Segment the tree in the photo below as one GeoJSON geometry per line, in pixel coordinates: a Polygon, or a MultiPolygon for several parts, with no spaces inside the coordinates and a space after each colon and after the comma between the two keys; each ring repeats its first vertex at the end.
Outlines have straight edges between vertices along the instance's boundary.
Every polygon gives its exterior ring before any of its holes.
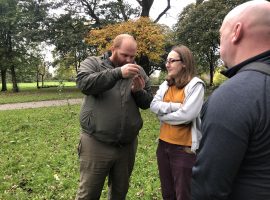
{"type": "MultiPolygon", "coordinates": [[[[6,83],[6,73],[8,68],[12,68],[12,76],[15,73],[13,59],[12,61],[13,55],[13,50],[12,31],[16,26],[16,14],[15,10],[17,2],[13,0],[11,1],[1,0],[0,2],[1,10],[0,17],[1,37],[1,54],[2,60],[1,58],[2,63],[1,67],[2,87],[2,91],[6,91],[7,90],[6,83]]],[[[13,76],[13,90],[16,91],[18,90],[17,83],[16,85],[16,80],[13,76]]]]}
{"type": "MultiPolygon", "coordinates": [[[[47,4],[42,1],[28,0],[0,0],[0,6],[1,10],[0,15],[1,38],[0,39],[2,60],[6,61],[4,65],[1,66],[1,72],[2,82],[5,88],[6,82],[6,73],[9,68],[11,74],[13,87],[12,90],[17,93],[19,90],[17,83],[16,68],[24,62],[28,54],[28,50],[32,48],[38,44],[35,43],[43,39],[44,34],[43,25],[43,20],[46,14],[47,4]]],[[[7,89],[2,87],[2,91],[3,90],[7,89]]]]}
{"type": "Polygon", "coordinates": [[[55,46],[54,52],[54,56],[55,60],[52,66],[56,66],[61,61],[66,59],[68,62],[68,66],[70,67],[74,66],[76,73],[80,65],[81,61],[87,57],[88,53],[88,45],[84,42],[84,38],[88,32],[88,28],[85,23],[86,23],[86,19],[81,17],[73,18],[70,13],[67,14],[62,14],[59,18],[55,19],[51,19],[51,24],[49,32],[50,32],[50,39],[49,43],[55,46]]]}
{"type": "Polygon", "coordinates": [[[75,78],[77,73],[74,68],[70,67],[68,63],[68,59],[64,59],[66,60],[63,60],[58,64],[56,69],[55,72],[55,78],[58,80],[75,81],[75,78]]]}
{"type": "MultiPolygon", "coordinates": [[[[84,13],[92,22],[96,28],[101,27],[105,25],[127,21],[130,19],[140,17],[138,16],[145,17],[149,17],[150,10],[153,4],[154,0],[136,0],[141,8],[137,7],[133,8],[128,2],[123,0],[108,1],[94,0],[96,1],[80,0],[63,0],[62,3],[63,5],[67,6],[67,10],[73,11],[77,9],[77,13],[84,13]]],[[[154,21],[156,24],[162,16],[170,9],[170,0],[167,0],[167,5],[154,21]]]]}
{"type": "Polygon", "coordinates": [[[37,87],[39,90],[39,88],[43,88],[45,87],[44,83],[44,79],[50,74],[48,70],[48,63],[47,63],[43,61],[44,62],[40,62],[39,65],[36,66],[37,70],[36,73],[36,77],[37,87]],[[40,78],[41,80],[41,87],[39,86],[40,78]]]}
{"type": "MultiPolygon", "coordinates": [[[[138,18],[140,15],[142,18],[149,18],[149,14],[154,1],[155,0],[136,0],[140,6],[133,9],[131,5],[122,1],[124,0],[111,1],[100,6],[102,12],[98,12],[98,6],[101,1],[95,1],[86,5],[86,0],[79,0],[88,12],[92,18],[95,23],[95,28],[102,28],[107,25],[106,23],[102,24],[101,22],[107,21],[111,24],[123,22],[127,22],[132,18],[138,18]],[[109,17],[114,15],[113,19],[109,17]],[[118,17],[114,16],[117,15],[118,17]]],[[[164,52],[166,37],[164,41],[165,34],[163,34],[160,46],[164,49],[161,51],[157,51],[155,56],[159,57],[158,61],[148,56],[150,55],[149,50],[143,46],[150,43],[139,43],[138,46],[142,45],[142,49],[147,49],[143,54],[138,53],[137,61],[145,70],[149,76],[153,71],[157,69],[161,69],[164,65],[163,61],[165,56],[165,50],[164,52]]],[[[144,38],[150,37],[152,36],[145,36],[152,33],[146,30],[141,30],[143,27],[138,27],[141,31],[141,32],[136,33],[136,31],[123,30],[117,33],[127,32],[133,34],[137,39],[140,34],[145,35],[141,41],[144,41],[144,38]]],[[[167,0],[167,5],[164,9],[152,23],[157,23],[162,16],[171,8],[170,4],[170,0],[167,0]]],[[[161,26],[162,33],[168,32],[167,27],[161,26]]],[[[153,45],[154,44],[159,41],[154,41],[153,45]]],[[[115,26],[118,27],[118,25],[115,26]]]]}
{"type": "Polygon", "coordinates": [[[5,57],[5,52],[4,52],[2,47],[0,47],[1,51],[0,52],[0,62],[1,76],[1,80],[2,86],[1,91],[7,91],[6,73],[7,71],[7,61],[5,57]]]}
{"type": "Polygon", "coordinates": [[[206,71],[208,68],[210,72],[210,86],[213,81],[213,77],[214,67],[218,59],[218,51],[219,37],[218,28],[220,24],[220,20],[223,19],[218,15],[223,11],[220,1],[215,2],[210,0],[210,1],[203,3],[197,5],[193,4],[184,9],[184,10],[181,14],[175,30],[176,36],[176,41],[183,44],[187,46],[192,50],[199,65],[199,71],[206,71]],[[219,12],[216,11],[219,10],[219,12]]]}
{"type": "Polygon", "coordinates": [[[197,1],[197,5],[193,4],[186,7],[181,14],[177,23],[174,29],[175,35],[175,41],[186,45],[192,50],[198,63],[199,67],[199,71],[210,71],[210,85],[214,84],[213,83],[213,77],[215,68],[218,64],[219,60],[219,29],[223,20],[226,15],[232,8],[241,3],[246,2],[242,0],[229,1],[221,0],[210,0],[205,2],[197,1]]]}
{"type": "Polygon", "coordinates": [[[112,44],[112,40],[119,34],[124,33],[128,33],[134,36],[138,44],[138,48],[136,62],[143,67],[147,75],[149,75],[160,65],[158,65],[162,60],[161,56],[165,53],[164,49],[165,41],[165,37],[163,34],[163,27],[153,22],[147,17],[142,17],[137,20],[131,20],[119,24],[109,25],[103,28],[104,29],[99,29],[91,30],[86,38],[86,42],[91,46],[96,49],[96,54],[100,54],[105,52],[105,51],[109,50],[112,44]]]}
{"type": "MultiPolygon", "coordinates": [[[[109,25],[112,25],[117,23],[126,22],[132,18],[138,18],[140,15],[148,17],[152,5],[155,0],[145,0],[137,1],[141,7],[132,7],[127,1],[119,0],[102,1],[100,0],[91,1],[87,0],[62,0],[54,3],[54,8],[58,8],[60,7],[65,10],[65,13],[60,15],[55,15],[49,20],[50,28],[49,34],[50,38],[49,43],[55,45],[54,56],[55,54],[55,61],[53,65],[59,68],[69,70],[69,67],[74,67],[76,71],[79,67],[82,60],[88,55],[94,55],[97,53],[95,48],[92,47],[88,44],[84,43],[84,40],[87,35],[86,33],[93,29],[100,29],[109,25]],[[62,68],[62,63],[66,63],[68,67],[64,68],[62,68]]],[[[162,64],[155,62],[153,64],[152,59],[148,58],[146,54],[140,56],[140,63],[145,62],[144,66],[149,73],[152,73],[152,69],[159,68],[162,64]]],[[[163,16],[170,7],[170,0],[167,0],[168,5],[155,21],[156,22],[163,16]]],[[[58,72],[64,72],[62,70],[58,72]]]]}

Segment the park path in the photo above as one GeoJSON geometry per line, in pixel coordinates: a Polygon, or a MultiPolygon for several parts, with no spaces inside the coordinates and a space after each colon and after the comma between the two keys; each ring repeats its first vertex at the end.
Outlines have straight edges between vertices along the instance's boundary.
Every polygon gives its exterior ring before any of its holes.
{"type": "Polygon", "coordinates": [[[83,99],[81,98],[76,98],[78,99],[74,99],[56,100],[51,100],[45,101],[31,102],[19,103],[5,104],[1,104],[0,107],[0,111],[3,110],[12,110],[19,109],[36,108],[44,107],[57,106],[68,105],[81,104],[83,99]]]}

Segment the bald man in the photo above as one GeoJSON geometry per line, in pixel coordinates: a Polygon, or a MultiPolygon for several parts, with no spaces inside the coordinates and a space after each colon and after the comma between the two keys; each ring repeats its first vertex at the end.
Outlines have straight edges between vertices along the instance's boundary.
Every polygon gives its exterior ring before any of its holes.
{"type": "Polygon", "coordinates": [[[202,139],[193,170],[192,184],[191,188],[192,194],[192,200],[270,200],[270,78],[269,74],[270,64],[270,2],[257,0],[247,2],[238,6],[230,12],[225,18],[220,29],[220,55],[227,69],[224,73],[229,79],[216,89],[204,105],[202,116],[202,139]]]}
{"type": "Polygon", "coordinates": [[[80,183],[76,199],[79,200],[96,200],[100,199],[101,194],[107,175],[108,177],[108,200],[125,200],[129,185],[129,181],[134,165],[137,146],[137,136],[143,124],[139,109],[148,109],[153,97],[151,91],[150,81],[141,66],[134,64],[137,48],[137,44],[135,40],[131,35],[125,34],[120,34],[114,40],[111,49],[111,55],[107,54],[97,57],[93,56],[88,58],[82,62],[76,80],[78,88],[85,94],[84,101],[81,108],[80,117],[81,130],[80,141],[78,148],[78,152],[80,160],[80,183]]]}

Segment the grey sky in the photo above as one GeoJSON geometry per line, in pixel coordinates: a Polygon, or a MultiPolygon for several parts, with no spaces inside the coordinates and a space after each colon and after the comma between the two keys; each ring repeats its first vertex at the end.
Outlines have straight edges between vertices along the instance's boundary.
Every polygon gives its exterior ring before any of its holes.
{"type": "MultiPolygon", "coordinates": [[[[183,8],[192,3],[194,3],[197,1],[195,0],[171,0],[171,7],[166,15],[163,16],[159,21],[159,23],[167,25],[171,27],[176,23],[178,18],[178,14],[182,12],[183,8]]],[[[167,0],[154,0],[154,2],[151,8],[150,12],[150,16],[154,21],[162,11],[166,8],[167,4],[167,0]]],[[[127,0],[127,2],[128,2],[137,6],[138,6],[138,4],[136,0],[127,0]]]]}

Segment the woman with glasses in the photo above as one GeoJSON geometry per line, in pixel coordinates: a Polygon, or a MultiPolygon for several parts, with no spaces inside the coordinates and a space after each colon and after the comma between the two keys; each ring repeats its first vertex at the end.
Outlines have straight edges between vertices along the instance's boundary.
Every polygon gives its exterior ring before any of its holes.
{"type": "Polygon", "coordinates": [[[200,120],[199,115],[202,107],[204,96],[204,82],[195,76],[194,58],[190,50],[185,45],[180,45],[172,48],[166,59],[167,79],[160,86],[150,106],[151,111],[155,113],[160,121],[161,125],[160,128],[159,141],[156,154],[161,184],[162,195],[164,200],[190,200],[190,185],[192,172],[192,168],[196,158],[196,154],[195,153],[199,146],[199,142],[201,137],[201,133],[198,129],[200,125],[200,120]]]}

